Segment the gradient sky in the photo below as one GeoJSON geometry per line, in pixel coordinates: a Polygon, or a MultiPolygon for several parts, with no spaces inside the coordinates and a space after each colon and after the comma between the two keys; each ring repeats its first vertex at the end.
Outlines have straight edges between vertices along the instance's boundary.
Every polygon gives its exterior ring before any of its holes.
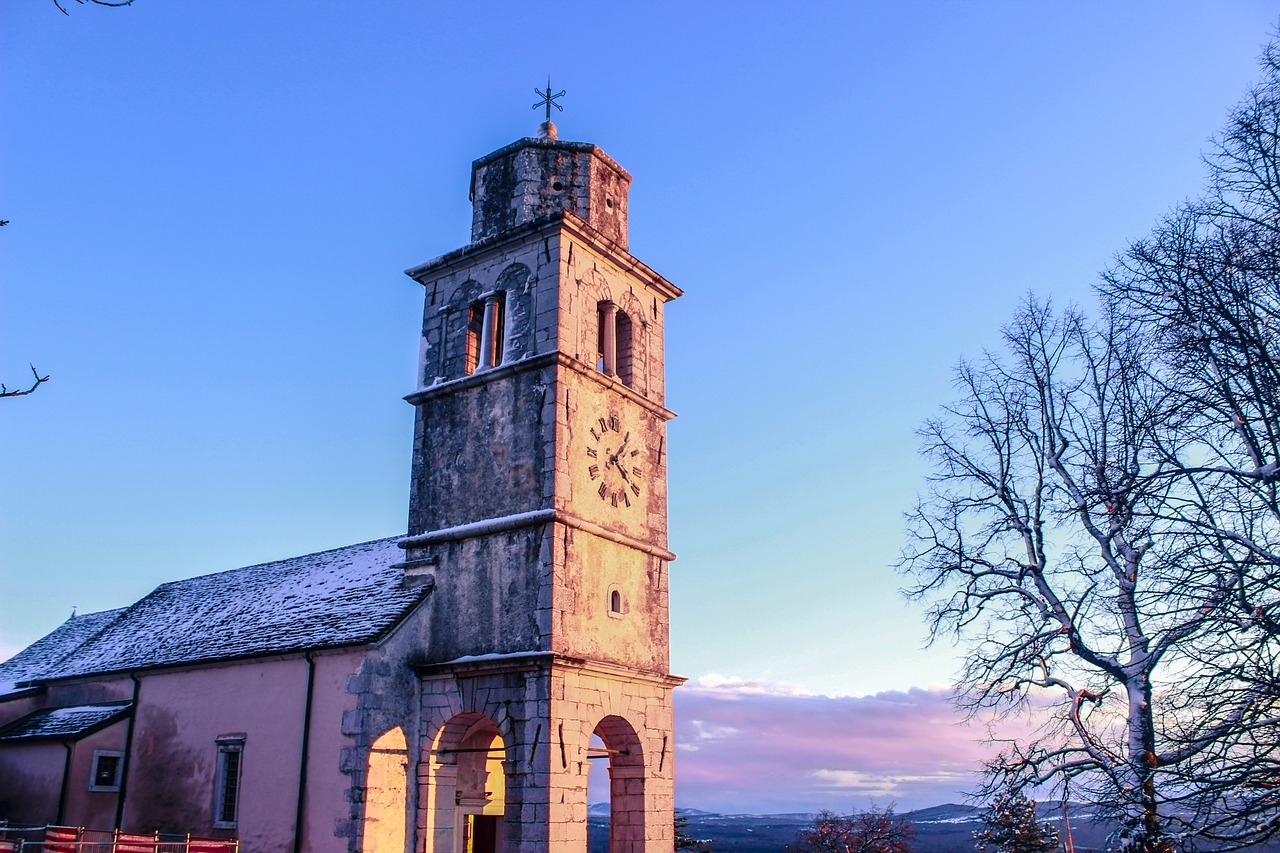
{"type": "Polygon", "coordinates": [[[51,630],[69,614],[127,605],[160,582],[395,534],[405,527],[412,409],[400,399],[413,388],[422,292],[401,270],[467,242],[469,162],[536,129],[534,86],[566,88],[560,138],[598,143],[635,176],[630,198],[631,251],[687,292],[667,313],[671,520],[672,668],[696,681],[678,694],[682,805],[740,810],[846,808],[873,798],[909,807],[956,799],[981,751],[943,701],[955,663],[949,648],[924,649],[920,614],[896,596],[902,514],[922,484],[914,427],[948,399],[955,360],[997,343],[999,327],[1027,290],[1085,302],[1096,271],[1204,180],[1199,153],[1256,72],[1256,54],[1278,21],[1273,2],[483,3],[139,0],[127,10],[12,0],[0,6],[0,219],[0,383],[22,385],[30,362],[54,378],[34,396],[0,403],[0,659],[51,630]],[[786,785],[741,784],[760,772],[786,785]]]}

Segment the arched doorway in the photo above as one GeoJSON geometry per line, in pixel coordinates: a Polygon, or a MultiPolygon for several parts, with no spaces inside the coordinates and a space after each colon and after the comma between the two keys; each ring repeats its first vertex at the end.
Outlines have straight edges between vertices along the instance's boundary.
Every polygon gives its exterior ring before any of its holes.
{"type": "Polygon", "coordinates": [[[405,853],[408,780],[406,770],[408,759],[406,739],[402,729],[396,726],[375,739],[370,750],[366,783],[364,817],[362,829],[362,853],[405,853]]]}
{"type": "Polygon", "coordinates": [[[476,713],[455,715],[440,731],[430,757],[428,830],[425,849],[431,853],[496,853],[502,848],[504,815],[506,806],[505,743],[495,723],[489,717],[476,713]]]}
{"type": "Polygon", "coordinates": [[[609,808],[608,853],[630,853],[643,850],[645,839],[645,785],[644,762],[640,741],[631,725],[621,717],[611,715],[602,719],[594,729],[587,754],[591,762],[591,777],[588,783],[589,792],[607,790],[609,808]],[[607,773],[607,789],[602,786],[598,774],[607,773]]]}

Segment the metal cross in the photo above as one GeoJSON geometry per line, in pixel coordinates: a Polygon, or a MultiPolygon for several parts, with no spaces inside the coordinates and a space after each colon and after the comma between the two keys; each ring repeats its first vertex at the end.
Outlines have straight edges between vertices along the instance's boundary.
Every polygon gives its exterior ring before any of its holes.
{"type": "Polygon", "coordinates": [[[556,110],[563,111],[563,107],[555,101],[567,93],[563,90],[553,94],[550,85],[550,77],[548,76],[546,91],[544,91],[535,87],[534,92],[540,96],[541,100],[532,106],[533,110],[541,107],[545,107],[546,122],[550,122],[551,116],[551,108],[554,106],[556,110]]]}

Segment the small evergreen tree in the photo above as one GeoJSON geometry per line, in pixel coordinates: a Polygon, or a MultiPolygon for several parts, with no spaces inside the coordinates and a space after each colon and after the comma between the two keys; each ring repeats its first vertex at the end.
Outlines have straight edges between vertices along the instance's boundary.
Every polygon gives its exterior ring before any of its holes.
{"type": "Polygon", "coordinates": [[[988,805],[981,817],[984,828],[973,833],[977,851],[995,853],[1052,853],[1059,847],[1059,832],[1051,823],[1038,823],[1035,803],[1019,791],[1005,789],[1000,791],[988,805]]]}
{"type": "Polygon", "coordinates": [[[697,853],[715,853],[710,846],[712,839],[697,839],[689,833],[687,816],[679,815],[675,817],[675,837],[674,850],[679,851],[688,850],[697,853]]]}

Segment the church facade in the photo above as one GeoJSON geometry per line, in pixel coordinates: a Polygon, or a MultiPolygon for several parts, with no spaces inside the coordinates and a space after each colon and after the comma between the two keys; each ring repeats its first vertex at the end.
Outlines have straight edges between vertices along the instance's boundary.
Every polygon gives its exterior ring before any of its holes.
{"type": "Polygon", "coordinates": [[[129,608],[75,617],[0,667],[0,820],[239,838],[250,853],[587,850],[588,775],[609,774],[611,851],[670,851],[673,843],[674,746],[671,695],[681,680],[669,673],[667,512],[663,336],[665,304],[682,292],[627,251],[628,173],[595,145],[560,141],[549,121],[539,137],[520,140],[473,163],[473,230],[467,246],[408,270],[425,294],[418,388],[406,398],[416,408],[407,535],[164,585],[129,608]]]}

